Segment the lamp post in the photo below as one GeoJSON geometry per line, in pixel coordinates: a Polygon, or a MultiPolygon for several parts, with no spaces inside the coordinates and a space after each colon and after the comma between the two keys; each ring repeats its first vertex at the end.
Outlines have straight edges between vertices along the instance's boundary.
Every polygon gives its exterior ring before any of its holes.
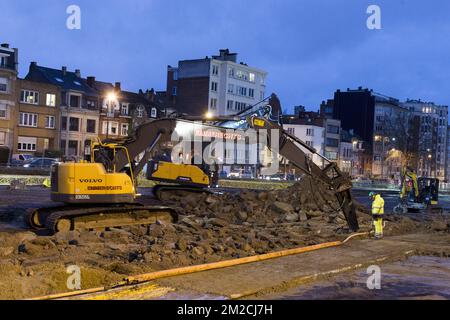
{"type": "Polygon", "coordinates": [[[112,91],[107,94],[107,113],[106,117],[107,121],[107,126],[106,139],[110,138],[109,137],[109,115],[111,107],[112,101],[117,99],[117,97],[114,91],[112,91]]]}

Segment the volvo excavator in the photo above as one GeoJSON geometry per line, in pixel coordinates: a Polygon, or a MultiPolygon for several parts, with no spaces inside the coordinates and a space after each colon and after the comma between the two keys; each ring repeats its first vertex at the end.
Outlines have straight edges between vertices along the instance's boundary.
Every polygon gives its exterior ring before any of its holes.
{"type": "MultiPolygon", "coordinates": [[[[177,212],[171,207],[158,205],[148,206],[140,203],[136,180],[138,175],[150,160],[156,148],[162,144],[173,144],[173,135],[181,137],[203,135],[211,130],[215,132],[215,137],[236,140],[240,138],[241,131],[182,119],[165,118],[155,120],[137,127],[133,135],[120,141],[92,142],[90,159],[78,162],[57,163],[51,169],[51,201],[64,204],[50,207],[29,210],[28,219],[31,226],[38,229],[47,229],[53,232],[66,231],[77,229],[95,229],[133,225],[142,225],[154,223],[158,220],[173,222],[178,218],[177,212]],[[135,160],[141,155],[139,162],[135,160]]],[[[330,189],[335,191],[336,197],[351,229],[357,231],[358,225],[355,210],[350,191],[351,185],[349,177],[341,172],[336,164],[321,156],[329,164],[322,169],[312,161],[302,148],[313,154],[318,154],[315,149],[282,129],[281,125],[257,114],[252,114],[245,119],[251,129],[272,129],[279,130],[279,150],[274,150],[289,160],[296,168],[326,184],[330,189]]],[[[173,163],[169,161],[155,161],[147,177],[151,179],[171,183],[165,186],[166,191],[183,189],[196,192],[208,190],[211,184],[210,178],[201,167],[193,164],[173,163]]],[[[267,146],[271,149],[272,143],[270,135],[267,135],[267,146]]]]}

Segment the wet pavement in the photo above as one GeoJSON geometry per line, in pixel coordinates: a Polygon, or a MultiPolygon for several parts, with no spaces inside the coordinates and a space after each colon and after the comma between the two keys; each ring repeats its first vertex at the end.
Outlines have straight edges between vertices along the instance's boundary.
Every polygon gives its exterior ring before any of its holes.
{"type": "Polygon", "coordinates": [[[313,299],[336,300],[359,299],[366,300],[383,299],[387,300],[408,299],[450,299],[450,258],[445,258],[421,256],[413,256],[407,260],[383,265],[380,266],[381,274],[381,288],[370,290],[367,286],[368,277],[371,275],[364,270],[347,274],[343,274],[329,281],[320,282],[313,285],[299,287],[290,290],[280,295],[260,298],[291,300],[309,300],[313,299]]]}

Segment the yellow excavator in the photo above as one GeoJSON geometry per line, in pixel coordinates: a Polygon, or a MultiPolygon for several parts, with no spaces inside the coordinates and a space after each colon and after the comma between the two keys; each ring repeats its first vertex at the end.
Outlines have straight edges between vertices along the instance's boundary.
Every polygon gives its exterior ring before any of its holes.
{"type": "MultiPolygon", "coordinates": [[[[77,162],[56,163],[51,169],[51,201],[64,204],[54,206],[29,210],[28,221],[31,226],[38,229],[48,229],[54,232],[82,229],[99,229],[132,225],[142,225],[154,223],[158,220],[173,222],[179,217],[173,208],[159,205],[145,205],[139,202],[136,180],[138,175],[148,163],[147,178],[165,183],[157,186],[157,195],[162,191],[181,190],[203,192],[211,186],[210,176],[198,165],[173,163],[169,161],[150,161],[157,146],[163,144],[173,144],[177,137],[192,137],[192,144],[208,135],[209,132],[214,132],[216,137],[233,140],[233,144],[242,135],[242,131],[180,119],[166,118],[146,123],[136,128],[135,133],[131,136],[119,141],[92,142],[90,159],[77,162]]],[[[299,139],[283,130],[281,126],[264,118],[253,115],[246,120],[252,129],[279,130],[278,153],[291,161],[294,166],[306,174],[313,176],[325,183],[333,190],[352,230],[358,230],[358,224],[350,190],[351,184],[349,177],[341,172],[335,164],[324,157],[328,164],[323,169],[316,165],[302,149],[317,154],[315,150],[299,139]]],[[[267,135],[267,147],[272,148],[271,136],[267,135]]]]}
{"type": "Polygon", "coordinates": [[[402,169],[401,181],[400,200],[398,205],[394,207],[394,213],[401,214],[405,214],[409,212],[422,212],[428,210],[439,213],[443,211],[443,208],[439,206],[439,180],[435,178],[423,177],[418,177],[412,168],[407,166],[402,169]]]}

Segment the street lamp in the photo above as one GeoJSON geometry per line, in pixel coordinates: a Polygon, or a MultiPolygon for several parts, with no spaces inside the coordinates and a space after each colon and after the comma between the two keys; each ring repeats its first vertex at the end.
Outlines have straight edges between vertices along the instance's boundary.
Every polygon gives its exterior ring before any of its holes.
{"type": "Polygon", "coordinates": [[[114,91],[112,91],[108,93],[106,97],[107,101],[107,118],[106,116],[107,122],[107,128],[106,139],[110,138],[109,137],[109,116],[112,102],[117,99],[117,96],[114,91]]]}
{"type": "Polygon", "coordinates": [[[213,115],[211,112],[206,112],[205,114],[205,118],[208,119],[212,119],[213,115]]]}

